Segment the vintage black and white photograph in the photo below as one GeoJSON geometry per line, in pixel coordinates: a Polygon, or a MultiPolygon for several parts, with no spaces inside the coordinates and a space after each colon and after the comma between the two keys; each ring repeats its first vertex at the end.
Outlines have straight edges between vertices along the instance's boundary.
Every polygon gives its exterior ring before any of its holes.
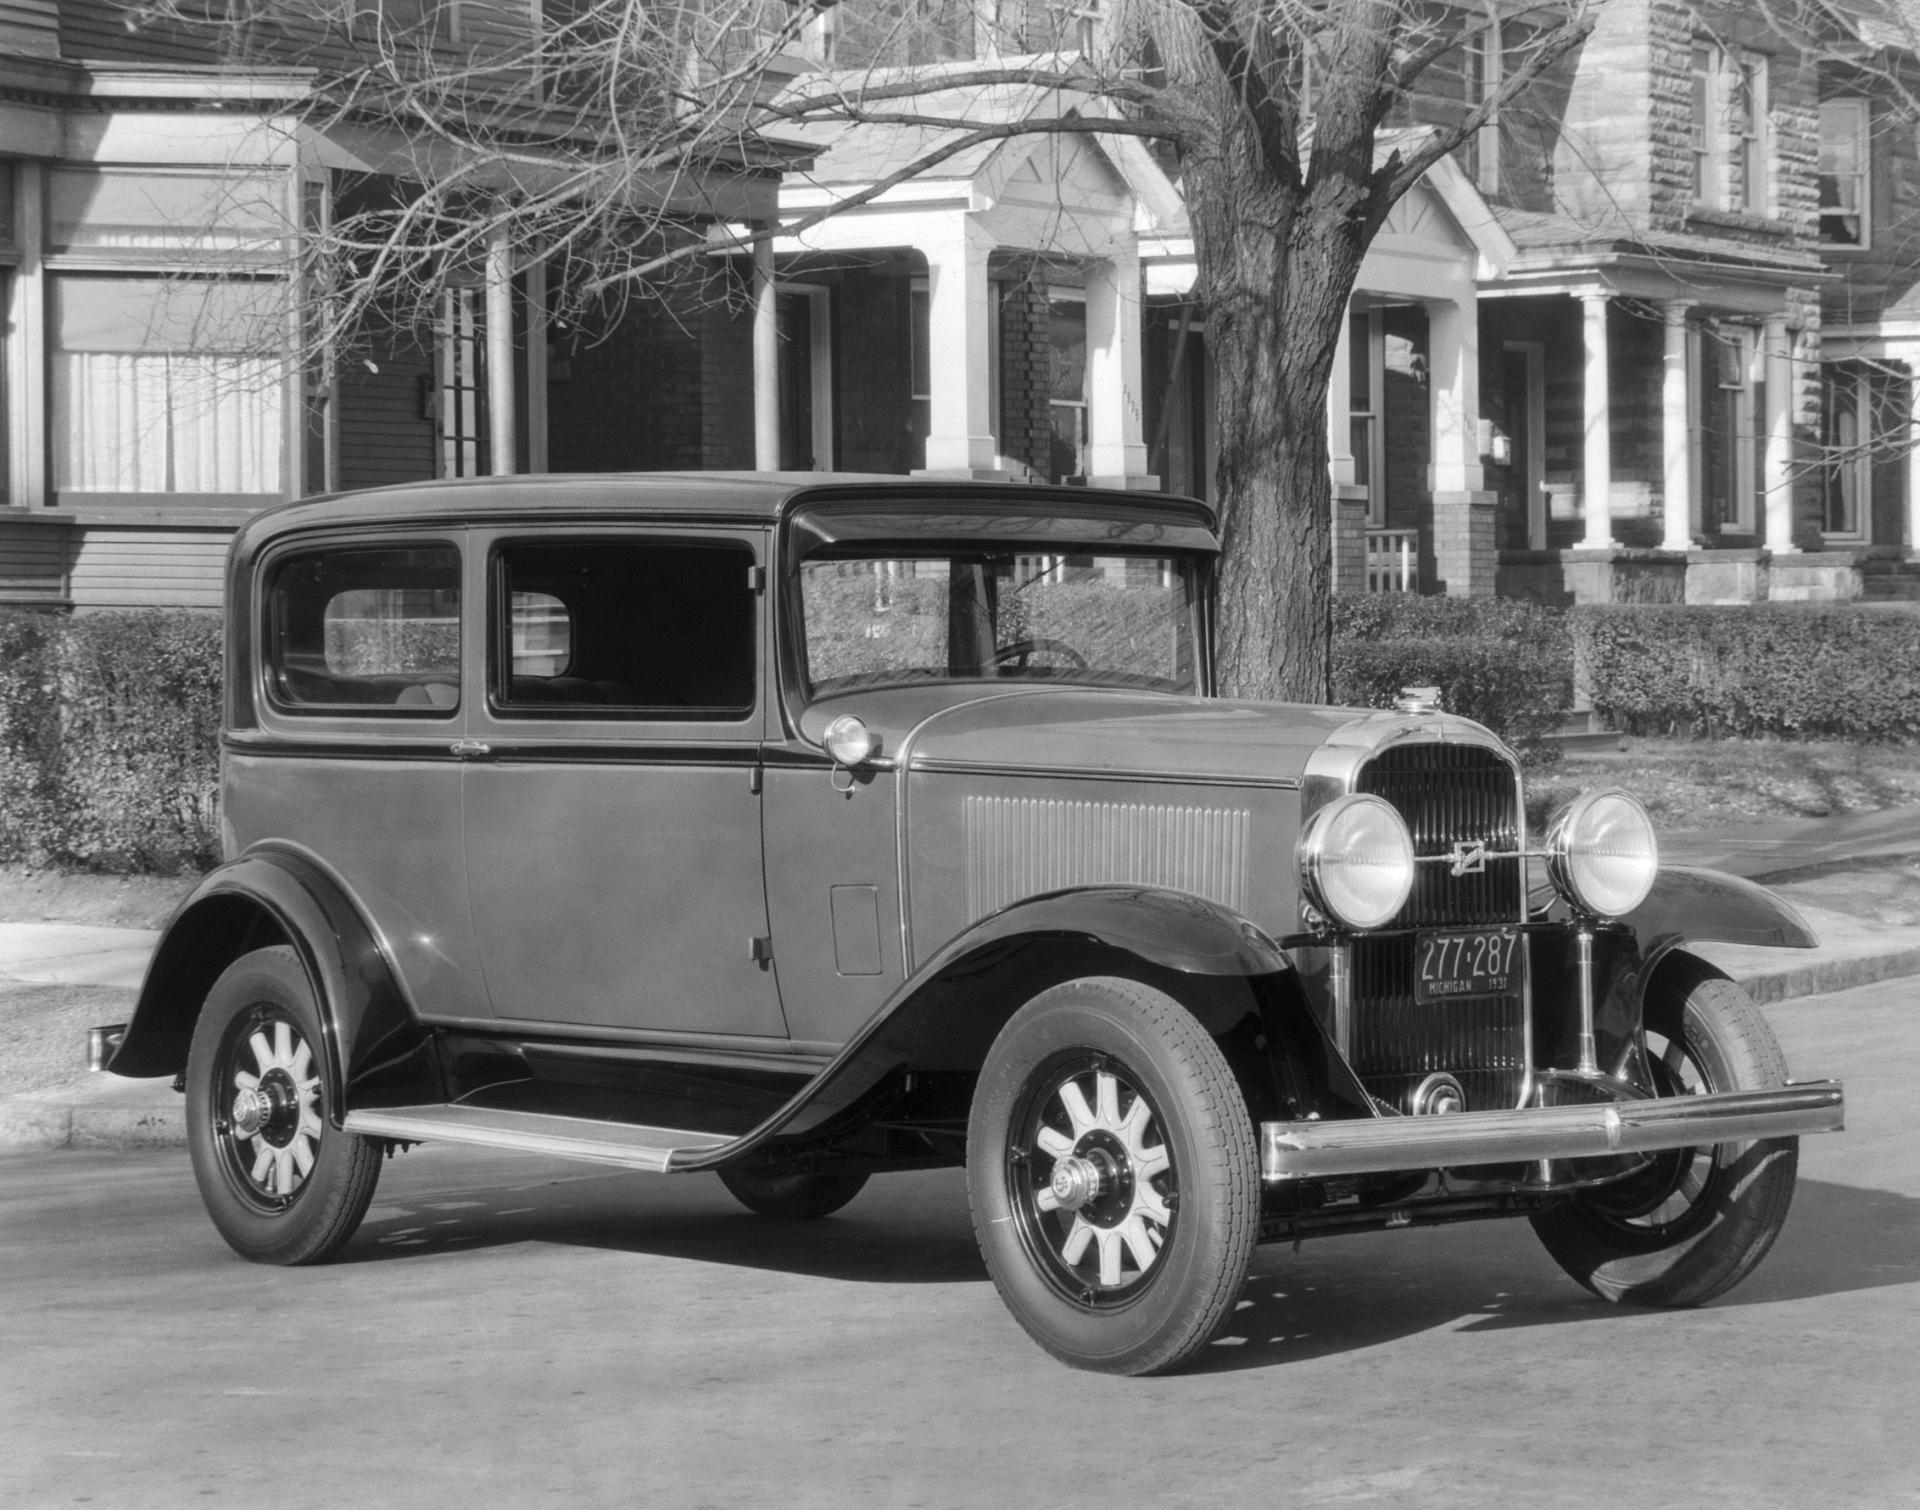
{"type": "Polygon", "coordinates": [[[1917,0],[0,0],[0,1506],[15,1508],[1131,1510],[1135,1507],[1920,1507],[1920,51],[1917,0]]]}

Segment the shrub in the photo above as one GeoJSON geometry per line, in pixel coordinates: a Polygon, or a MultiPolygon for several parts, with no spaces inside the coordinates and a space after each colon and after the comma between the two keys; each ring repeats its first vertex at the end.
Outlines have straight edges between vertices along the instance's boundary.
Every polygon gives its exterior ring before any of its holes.
{"type": "Polygon", "coordinates": [[[1444,708],[1487,725],[1531,764],[1550,764],[1560,756],[1549,736],[1565,722],[1573,703],[1572,643],[1563,614],[1522,601],[1381,594],[1335,600],[1332,691],[1335,702],[1388,708],[1404,686],[1438,685],[1444,708]]]}
{"type": "Polygon", "coordinates": [[[1855,608],[1760,604],[1699,606],[1610,606],[1576,609],[1572,620],[1596,712],[1628,732],[1708,736],[1823,736],[1870,740],[1909,738],[1920,733],[1920,616],[1855,608]]]}
{"type": "Polygon", "coordinates": [[[211,863],[216,857],[221,622],[216,616],[189,612],[140,611],[63,619],[24,614],[0,615],[0,849],[10,858],[102,869],[175,870],[211,863]]]}

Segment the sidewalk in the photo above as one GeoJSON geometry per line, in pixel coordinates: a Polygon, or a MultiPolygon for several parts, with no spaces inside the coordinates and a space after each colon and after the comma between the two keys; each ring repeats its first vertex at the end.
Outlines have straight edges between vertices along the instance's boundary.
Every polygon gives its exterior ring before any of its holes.
{"type": "MultiPolygon", "coordinates": [[[[1761,1004],[1838,991],[1889,978],[1920,974],[1920,923],[1883,923],[1829,908],[1798,905],[1820,940],[1819,948],[1803,951],[1711,944],[1699,946],[1699,953],[1731,975],[1761,1004]]],[[[0,1151],[73,1147],[179,1146],[185,1142],[183,1099],[166,1079],[136,1081],[100,1072],[59,1088],[0,1097],[0,1151]]],[[[1662,862],[1712,868],[1748,877],[1776,880],[1889,856],[1920,854],[1920,807],[1835,819],[1798,820],[1715,834],[1662,835],[1662,862]]],[[[0,923],[0,980],[137,989],[159,934],[148,930],[56,924],[0,923]]],[[[1881,883],[1873,874],[1860,873],[1863,895],[1881,883]]],[[[73,1045],[76,1064],[84,1055],[84,1043],[73,1045]]]]}

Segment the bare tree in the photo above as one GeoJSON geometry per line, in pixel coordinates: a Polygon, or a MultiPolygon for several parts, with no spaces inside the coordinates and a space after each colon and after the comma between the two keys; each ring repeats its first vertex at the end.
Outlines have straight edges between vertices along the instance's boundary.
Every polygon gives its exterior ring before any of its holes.
{"type": "MultiPolygon", "coordinates": [[[[505,244],[545,258],[564,301],[645,291],[714,252],[713,222],[734,219],[722,192],[730,176],[779,162],[797,138],[845,122],[897,127],[902,151],[891,173],[863,192],[782,229],[791,234],[987,141],[1039,131],[1149,137],[1167,144],[1188,206],[1198,265],[1197,293],[1217,371],[1217,489],[1226,548],[1220,602],[1222,688],[1232,695],[1319,700],[1328,692],[1332,519],[1325,410],[1333,356],[1363,257],[1394,203],[1590,32],[1594,0],[1121,0],[1090,37],[1081,8],[1035,0],[992,7],[972,0],[698,0],[547,0],[539,30],[512,4],[461,6],[462,34],[448,35],[444,9],[416,0],[253,0],[251,12],[223,17],[235,48],[315,67],[308,125],[408,143],[382,165],[381,193],[345,197],[332,225],[307,237],[321,344],[337,342],[370,318],[417,318],[440,281],[505,244]],[[1477,103],[1419,131],[1390,131],[1433,73],[1498,31],[1505,13],[1525,17],[1527,42],[1477,103]],[[830,14],[841,36],[862,40],[798,81],[780,62],[809,46],[830,14]],[[1060,108],[1008,118],[983,108],[997,85],[1052,92],[1060,108]]],[[[737,245],[772,233],[765,226],[735,229],[737,245]]]]}

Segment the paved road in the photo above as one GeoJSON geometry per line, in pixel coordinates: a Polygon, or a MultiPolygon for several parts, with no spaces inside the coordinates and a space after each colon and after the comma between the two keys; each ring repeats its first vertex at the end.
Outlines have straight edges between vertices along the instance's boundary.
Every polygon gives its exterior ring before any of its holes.
{"type": "Polygon", "coordinates": [[[200,1214],[183,1153],[61,1153],[0,1158],[0,1504],[14,1510],[60,1505],[308,1507],[725,1506],[1274,1506],[1906,1506],[1920,1503],[1920,1142],[1911,1129],[1920,1022],[1913,982],[1898,981],[1770,1009],[1797,1072],[1849,1079],[1850,1132],[1807,1141],[1794,1219],[1766,1266],[1727,1301],[1695,1313],[1624,1312],[1591,1303],[1550,1265],[1523,1224],[1503,1223],[1263,1249],[1232,1337],[1180,1378],[1124,1382],[1068,1372],[1033,1349],[999,1305],[974,1253],[960,1179],[945,1173],[875,1182],[839,1219],[776,1227],[740,1212],[709,1177],[665,1180],[451,1150],[418,1150],[394,1162],[349,1261],[310,1271],[268,1271],[233,1260],[200,1214]]]}

